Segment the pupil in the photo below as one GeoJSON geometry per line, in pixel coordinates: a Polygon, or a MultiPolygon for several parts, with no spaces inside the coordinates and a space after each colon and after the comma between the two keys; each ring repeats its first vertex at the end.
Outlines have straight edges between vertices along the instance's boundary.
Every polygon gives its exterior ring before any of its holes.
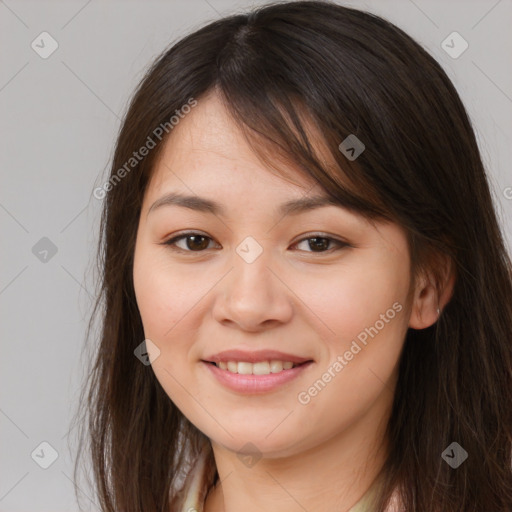
{"type": "Polygon", "coordinates": [[[309,244],[310,248],[314,251],[315,251],[315,247],[320,249],[320,250],[329,248],[328,247],[329,241],[325,238],[315,237],[310,239],[309,244]],[[318,243],[318,241],[323,241],[320,243],[318,243]],[[316,245],[314,244],[318,244],[319,245],[316,245]]]}
{"type": "Polygon", "coordinates": [[[199,249],[203,249],[207,247],[208,245],[207,238],[201,235],[189,235],[187,238],[187,244],[188,248],[192,250],[199,249]],[[196,239],[203,239],[203,243],[198,246],[194,247],[194,243],[196,243],[196,239]],[[193,240],[192,244],[189,240],[193,240]]]}

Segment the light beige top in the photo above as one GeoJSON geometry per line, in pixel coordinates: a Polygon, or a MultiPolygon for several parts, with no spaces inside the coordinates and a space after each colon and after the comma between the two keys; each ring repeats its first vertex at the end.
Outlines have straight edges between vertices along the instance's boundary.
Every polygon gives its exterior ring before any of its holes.
{"type": "MultiPolygon", "coordinates": [[[[205,457],[200,457],[192,472],[189,476],[184,491],[185,498],[180,512],[203,512],[204,504],[206,500],[203,489],[203,477],[205,457]]],[[[348,512],[373,512],[370,506],[372,499],[378,488],[374,484],[365,494],[348,512]]],[[[392,505],[388,510],[391,512],[397,511],[396,505],[396,501],[393,501],[392,505]]]]}

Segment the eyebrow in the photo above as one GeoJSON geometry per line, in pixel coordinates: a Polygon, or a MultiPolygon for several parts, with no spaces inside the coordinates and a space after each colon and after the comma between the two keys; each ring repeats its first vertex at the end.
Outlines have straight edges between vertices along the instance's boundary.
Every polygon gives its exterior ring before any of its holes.
{"type": "MultiPolygon", "coordinates": [[[[153,211],[164,206],[178,206],[219,216],[226,216],[226,211],[222,205],[212,200],[198,196],[192,195],[186,195],[178,193],[168,193],[155,201],[149,209],[147,215],[153,211]]],[[[327,196],[315,196],[291,200],[281,204],[276,212],[282,216],[291,215],[297,215],[304,212],[323,207],[330,206],[342,207],[339,202],[327,196]]]]}

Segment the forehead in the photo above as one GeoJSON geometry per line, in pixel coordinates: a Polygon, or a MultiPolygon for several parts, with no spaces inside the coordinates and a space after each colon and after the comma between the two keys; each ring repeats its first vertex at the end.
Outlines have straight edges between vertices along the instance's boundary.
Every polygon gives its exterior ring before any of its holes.
{"type": "MultiPolygon", "coordinates": [[[[249,143],[244,133],[232,118],[219,95],[213,90],[197,100],[197,105],[186,114],[173,129],[168,138],[152,173],[150,185],[159,188],[186,175],[191,179],[199,178],[204,183],[213,181],[212,185],[229,182],[233,185],[241,179],[254,183],[265,182],[267,187],[289,193],[304,194],[313,191],[317,194],[325,193],[314,178],[305,172],[290,156],[270,145],[268,139],[252,130],[247,129],[250,138],[249,143]]],[[[304,113],[304,109],[297,108],[297,112],[311,144],[317,160],[326,168],[336,169],[337,179],[350,187],[321,134],[320,128],[304,113]]],[[[289,118],[282,108],[278,108],[285,118],[289,118]]],[[[293,133],[298,136],[296,129],[288,123],[293,133]]]]}
{"type": "Polygon", "coordinates": [[[303,195],[315,187],[317,193],[322,191],[313,178],[307,175],[295,164],[289,160],[285,162],[280,158],[271,158],[273,169],[255,152],[216,94],[210,94],[198,102],[189,114],[185,115],[173,129],[168,138],[152,173],[148,192],[163,189],[172,185],[179,185],[180,189],[199,186],[204,190],[209,191],[215,190],[219,187],[239,187],[244,184],[255,192],[258,185],[265,187],[268,192],[272,192],[303,195]],[[275,168],[285,172],[285,177],[275,172],[275,168]]]}

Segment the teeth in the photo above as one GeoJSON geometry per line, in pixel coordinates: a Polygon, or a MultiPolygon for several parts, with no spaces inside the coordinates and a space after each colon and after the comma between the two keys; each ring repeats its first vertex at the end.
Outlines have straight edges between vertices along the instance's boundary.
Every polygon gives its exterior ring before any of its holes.
{"type": "Polygon", "coordinates": [[[265,375],[270,373],[270,364],[267,360],[263,362],[259,362],[255,363],[249,366],[252,366],[252,373],[255,375],[265,375]]]}
{"type": "Polygon", "coordinates": [[[257,375],[266,375],[272,373],[276,373],[298,366],[292,362],[286,361],[272,360],[270,361],[265,361],[253,363],[247,362],[238,362],[232,361],[215,363],[218,368],[234,373],[248,375],[252,374],[257,375]]]}
{"type": "Polygon", "coordinates": [[[241,374],[252,374],[253,366],[251,363],[245,362],[238,362],[238,373],[241,374]]]}

